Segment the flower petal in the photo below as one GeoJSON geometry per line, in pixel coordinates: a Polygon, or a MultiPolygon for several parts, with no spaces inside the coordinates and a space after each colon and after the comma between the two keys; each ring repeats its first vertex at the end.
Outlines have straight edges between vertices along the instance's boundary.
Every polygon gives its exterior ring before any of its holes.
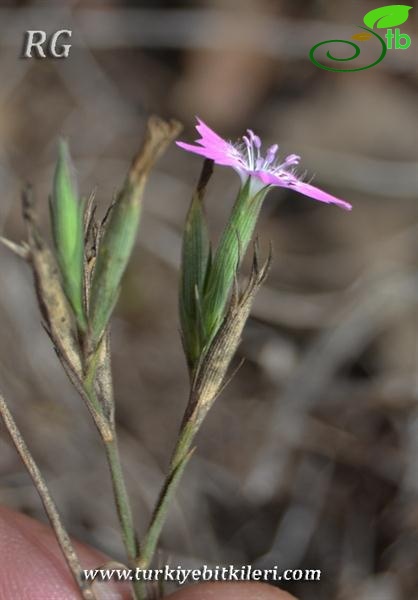
{"type": "MultiPolygon", "coordinates": [[[[273,161],[278,148],[276,144],[268,149],[265,157],[259,156],[255,162],[258,170],[254,170],[254,155],[249,159],[236,147],[222,138],[197,116],[197,123],[196,128],[201,137],[195,141],[196,145],[176,141],[177,145],[187,151],[203,156],[212,160],[218,165],[229,166],[235,169],[243,181],[248,174],[254,183],[260,182],[266,186],[275,186],[288,188],[321,202],[336,205],[346,210],[351,210],[352,206],[347,202],[333,196],[310,184],[300,181],[294,173],[288,168],[298,164],[300,160],[300,156],[293,154],[287,156],[282,164],[276,165],[273,161]]],[[[251,130],[247,130],[249,138],[243,137],[252,152],[252,143],[258,150],[261,145],[261,140],[251,130]]]]}
{"type": "Polygon", "coordinates": [[[340,199],[335,197],[312,185],[299,181],[296,183],[289,184],[289,188],[299,192],[304,195],[324,203],[337,205],[345,210],[349,211],[352,209],[352,205],[340,199]]]}
{"type": "Polygon", "coordinates": [[[176,145],[187,151],[203,156],[212,160],[218,165],[229,166],[233,167],[237,166],[237,160],[233,157],[229,156],[224,152],[222,150],[218,150],[214,147],[203,147],[197,146],[180,141],[176,141],[176,145]]]}
{"type": "Polygon", "coordinates": [[[203,156],[212,160],[217,164],[225,166],[239,167],[239,155],[231,144],[227,142],[223,139],[210,128],[197,116],[198,125],[195,127],[201,137],[195,141],[196,145],[189,144],[184,142],[176,142],[177,145],[187,151],[203,156]]]}
{"type": "Polygon", "coordinates": [[[291,185],[299,183],[296,177],[290,173],[285,172],[281,173],[275,173],[270,171],[264,170],[260,170],[250,173],[260,179],[264,184],[269,185],[284,187],[288,187],[291,185]]]}
{"type": "Polygon", "coordinates": [[[348,211],[352,209],[351,204],[337,198],[310,184],[300,181],[291,173],[284,172],[280,173],[273,173],[265,171],[257,171],[252,174],[267,185],[271,185],[275,186],[288,188],[321,202],[336,205],[348,211]]]}
{"type": "Polygon", "coordinates": [[[214,131],[209,127],[198,117],[196,117],[197,121],[198,121],[198,125],[196,125],[196,129],[202,137],[202,141],[207,140],[212,143],[216,143],[220,145],[227,144],[227,142],[222,138],[214,131]]]}

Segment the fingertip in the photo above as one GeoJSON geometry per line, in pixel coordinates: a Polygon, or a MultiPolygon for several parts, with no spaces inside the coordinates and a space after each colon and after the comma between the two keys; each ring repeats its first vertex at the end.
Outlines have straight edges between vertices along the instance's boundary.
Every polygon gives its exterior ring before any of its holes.
{"type": "Polygon", "coordinates": [[[239,583],[224,582],[220,583],[204,583],[190,586],[177,591],[166,598],[166,600],[295,600],[295,598],[288,593],[266,584],[254,583],[239,583]]]}
{"type": "MultiPolygon", "coordinates": [[[[19,598],[19,600],[78,600],[80,595],[53,533],[49,527],[27,516],[4,507],[0,507],[0,599],[19,598]]],[[[103,583],[93,585],[99,600],[122,600],[130,597],[129,588],[124,584],[103,583]]],[[[74,542],[74,546],[79,556],[82,568],[96,568],[109,560],[103,554],[96,550],[74,542]]]]}

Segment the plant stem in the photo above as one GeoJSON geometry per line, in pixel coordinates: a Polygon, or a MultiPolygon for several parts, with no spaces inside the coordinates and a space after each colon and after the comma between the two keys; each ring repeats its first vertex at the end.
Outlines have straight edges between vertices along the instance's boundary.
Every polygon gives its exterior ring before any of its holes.
{"type": "Polygon", "coordinates": [[[192,418],[184,423],[181,430],[173,453],[168,472],[161,491],[145,537],[141,545],[140,552],[136,562],[138,568],[143,569],[148,568],[152,560],[164,525],[166,520],[171,500],[175,494],[186,466],[191,456],[192,452],[191,447],[198,428],[192,418]]]}
{"type": "Polygon", "coordinates": [[[82,570],[80,562],[69,536],[64,527],[54,501],[51,496],[45,481],[27,446],[13,418],[3,397],[0,394],[0,413],[6,428],[12,439],[13,443],[34,483],[43,504],[46,513],[53,529],[62,552],[79,590],[82,598],[85,600],[95,600],[96,597],[89,583],[82,579],[82,570]]]}
{"type": "MultiPolygon", "coordinates": [[[[121,529],[123,543],[129,560],[130,566],[134,568],[139,546],[135,530],[130,502],[126,486],[121,463],[117,438],[115,429],[113,432],[113,439],[107,441],[103,440],[112,481],[113,490],[118,517],[121,529]]],[[[132,585],[136,600],[146,600],[146,594],[143,586],[141,582],[133,580],[132,585]]]]}
{"type": "Polygon", "coordinates": [[[138,549],[138,543],[134,528],[132,513],[123,474],[116,435],[115,434],[112,440],[106,441],[104,443],[108,463],[111,475],[112,482],[118,515],[122,531],[122,537],[130,563],[134,564],[138,549]]]}
{"type": "MultiPolygon", "coordinates": [[[[92,369],[89,373],[89,377],[83,382],[83,390],[88,402],[97,410],[97,406],[101,412],[101,416],[105,418],[107,426],[105,432],[100,428],[98,428],[105,451],[110,473],[117,514],[121,530],[122,539],[129,562],[130,566],[133,567],[138,553],[138,543],[134,525],[130,502],[125,482],[120,456],[116,430],[114,419],[114,406],[112,406],[111,416],[106,418],[103,414],[102,406],[106,401],[97,397],[94,387],[96,369],[92,369]]],[[[144,598],[138,582],[133,581],[132,584],[136,600],[142,600],[144,598]]],[[[111,384],[111,378],[110,365],[108,364],[107,375],[111,384]]]]}

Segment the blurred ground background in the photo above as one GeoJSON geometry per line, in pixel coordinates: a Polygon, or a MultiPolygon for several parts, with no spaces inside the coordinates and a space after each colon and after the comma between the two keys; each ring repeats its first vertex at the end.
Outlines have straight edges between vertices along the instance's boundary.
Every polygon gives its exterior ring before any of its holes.
{"type": "MultiPolygon", "coordinates": [[[[185,566],[226,563],[323,569],[322,583],[294,583],[287,588],[304,600],[396,600],[417,598],[418,570],[417,240],[416,14],[402,28],[414,41],[409,51],[391,51],[378,67],[357,73],[331,73],[318,69],[306,58],[313,43],[337,37],[349,39],[365,13],[379,5],[374,2],[338,3],[322,0],[212,0],[180,3],[166,1],[6,2],[0,3],[0,232],[17,241],[23,237],[19,193],[25,181],[33,183],[46,229],[48,197],[59,134],[68,136],[84,196],[95,186],[103,209],[119,186],[141,138],[147,114],[179,117],[185,124],[183,139],[192,140],[195,113],[226,137],[234,140],[250,126],[269,144],[278,141],[285,153],[297,152],[317,185],[353,203],[351,215],[280,189],[269,193],[258,230],[264,249],[272,239],[275,257],[270,278],[258,298],[240,350],[245,363],[208,418],[199,437],[198,446],[163,535],[159,560],[185,566]],[[40,28],[52,32],[60,28],[72,28],[74,45],[67,60],[19,60],[24,30],[40,28]]],[[[114,371],[121,445],[138,528],[143,532],[157,495],[186,402],[187,379],[178,332],[177,287],[181,229],[201,160],[172,147],[159,164],[149,184],[141,231],[113,324],[114,371]]],[[[40,323],[29,268],[1,247],[0,252],[0,384],[59,505],[71,533],[119,558],[123,556],[101,446],[84,408],[62,372],[40,323]]],[[[40,502],[3,429],[0,439],[0,502],[44,520],[40,502]]],[[[238,179],[233,172],[218,167],[206,203],[215,240],[236,194],[238,179]]],[[[372,41],[363,52],[373,55],[372,41]]]]}

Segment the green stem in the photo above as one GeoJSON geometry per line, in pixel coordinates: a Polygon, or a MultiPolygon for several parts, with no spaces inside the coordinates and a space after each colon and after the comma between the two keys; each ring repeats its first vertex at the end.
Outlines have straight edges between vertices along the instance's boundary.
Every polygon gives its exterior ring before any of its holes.
{"type": "MultiPolygon", "coordinates": [[[[139,546],[135,530],[130,502],[123,473],[116,434],[114,430],[114,436],[112,440],[104,442],[108,464],[111,475],[114,497],[124,545],[129,561],[131,567],[134,568],[137,555],[139,550],[139,546]]],[[[142,582],[133,580],[132,583],[134,594],[136,600],[146,600],[146,590],[142,582]]]]}
{"type": "Polygon", "coordinates": [[[123,474],[116,435],[112,440],[105,441],[105,445],[106,455],[111,475],[113,488],[119,520],[121,525],[123,542],[130,562],[134,564],[138,549],[138,544],[135,532],[131,508],[123,474]]]}
{"type": "MultiPolygon", "coordinates": [[[[120,456],[115,424],[112,417],[112,419],[107,420],[107,432],[104,436],[100,429],[99,429],[104,446],[112,482],[113,493],[124,546],[131,567],[134,567],[139,548],[132,513],[130,502],[125,482],[120,456]]],[[[101,404],[94,389],[95,370],[91,369],[84,383],[84,390],[89,402],[97,410],[98,406],[102,414],[101,404]]],[[[132,581],[132,585],[136,600],[146,600],[142,587],[140,582],[132,581]]]]}
{"type": "Polygon", "coordinates": [[[136,562],[138,568],[143,569],[148,568],[152,560],[164,525],[166,520],[171,501],[177,490],[183,473],[192,453],[191,449],[193,441],[198,429],[191,418],[183,426],[177,441],[170,464],[169,469],[157,502],[148,530],[142,543],[139,555],[136,562]]]}

